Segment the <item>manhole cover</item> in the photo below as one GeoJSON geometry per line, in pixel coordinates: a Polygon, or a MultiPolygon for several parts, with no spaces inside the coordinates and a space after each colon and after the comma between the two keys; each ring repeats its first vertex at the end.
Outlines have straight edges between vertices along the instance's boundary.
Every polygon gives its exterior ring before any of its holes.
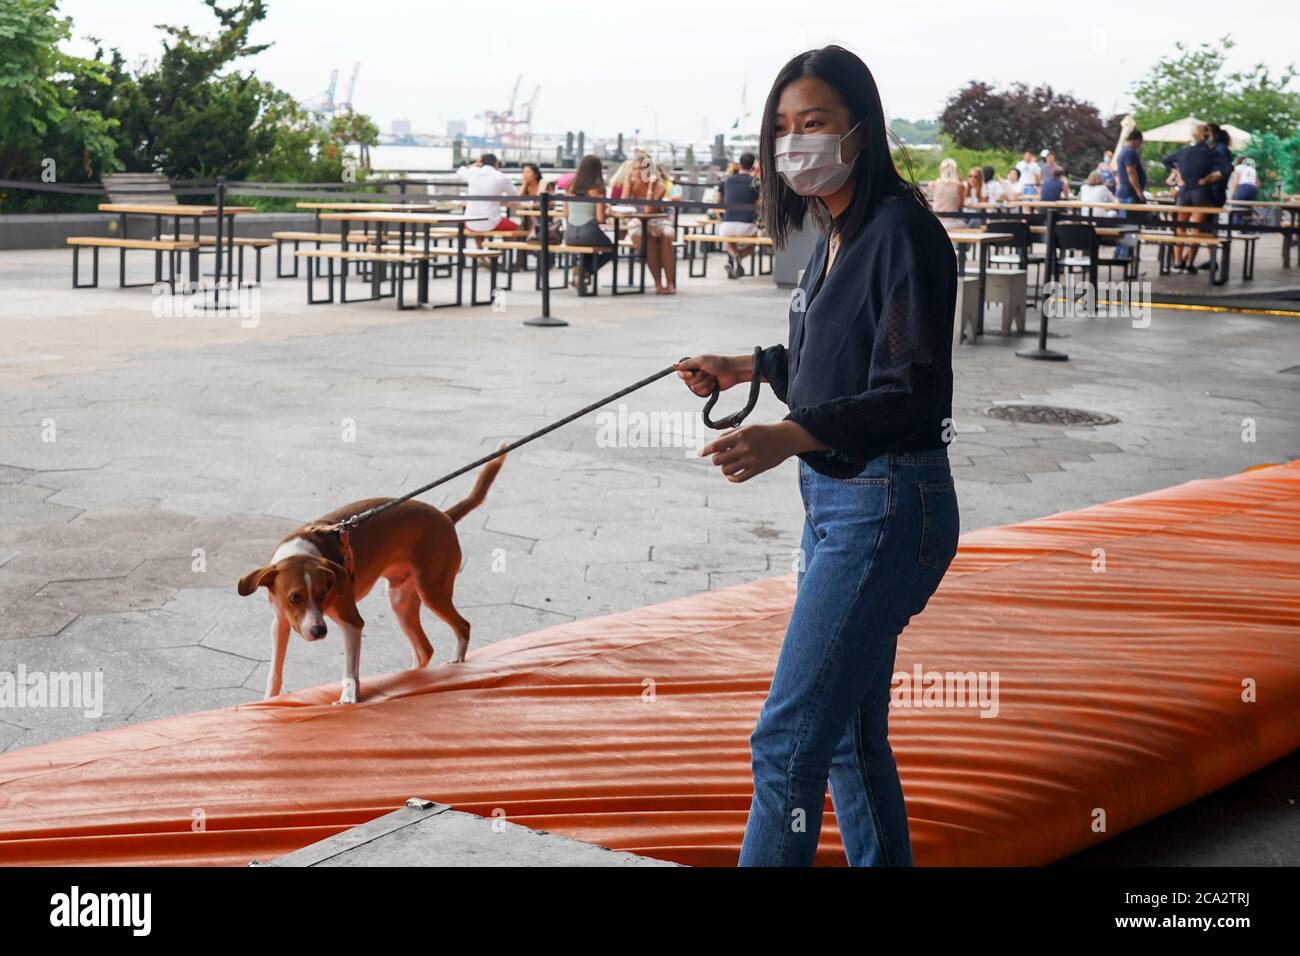
{"type": "Polygon", "coordinates": [[[1064,426],[1086,426],[1105,425],[1118,423],[1119,419],[1113,416],[1085,410],[1053,406],[1026,404],[998,404],[984,409],[984,414],[1003,420],[1021,423],[1059,425],[1064,426]]]}

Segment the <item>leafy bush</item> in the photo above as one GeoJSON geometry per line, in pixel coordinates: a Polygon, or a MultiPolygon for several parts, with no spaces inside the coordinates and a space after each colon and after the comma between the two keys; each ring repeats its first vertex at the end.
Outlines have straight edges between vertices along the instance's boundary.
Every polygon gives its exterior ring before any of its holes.
{"type": "MultiPolygon", "coordinates": [[[[266,16],[265,0],[239,0],[222,6],[215,0],[202,0],[219,22],[217,33],[201,34],[184,27],[159,26],[164,35],[162,55],[133,73],[127,70],[120,51],[97,49],[93,59],[76,59],[59,52],[59,45],[71,35],[71,21],[55,15],[56,0],[0,0],[0,177],[35,180],[53,158],[59,182],[95,182],[108,171],[160,172],[172,179],[212,179],[326,182],[345,181],[345,163],[358,180],[365,178],[366,148],[378,141],[378,129],[368,117],[346,111],[327,122],[303,109],[290,95],[235,65],[267,48],[249,41],[250,30],[266,16]],[[360,144],[362,155],[354,160],[345,154],[350,144],[360,144]]],[[[0,210],[94,208],[96,198],[16,191],[0,198],[0,210]]],[[[257,201],[258,207],[292,205],[281,200],[257,201]]]]}
{"type": "Polygon", "coordinates": [[[1021,157],[1021,153],[1003,149],[986,149],[980,150],[960,148],[954,145],[948,136],[940,135],[940,149],[923,151],[912,149],[894,150],[895,164],[905,178],[912,178],[918,185],[938,178],[940,163],[947,158],[953,158],[957,163],[963,179],[972,167],[993,166],[998,177],[1003,177],[1021,157]]]}

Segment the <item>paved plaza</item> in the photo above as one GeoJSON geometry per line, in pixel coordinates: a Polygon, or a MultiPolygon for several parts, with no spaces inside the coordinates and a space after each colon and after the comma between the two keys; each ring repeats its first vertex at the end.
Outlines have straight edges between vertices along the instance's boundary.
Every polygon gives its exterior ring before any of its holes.
{"type": "MultiPolygon", "coordinates": [[[[493,308],[399,312],[389,302],[308,307],[302,280],[272,280],[261,290],[258,315],[159,317],[149,289],[71,291],[65,251],[0,254],[0,502],[0,669],[104,671],[105,711],[93,721],[72,710],[13,711],[0,722],[0,747],[9,749],[125,723],[259,699],[265,684],[271,616],[264,597],[235,594],[237,576],[266,562],[279,540],[296,525],[356,498],[402,493],[694,351],[739,352],[785,339],[786,294],[765,280],[684,279],[679,296],[553,297],[553,309],[570,327],[538,330],[520,324],[538,311],[538,295],[517,290],[493,308]]],[[[1029,362],[1012,354],[1030,341],[992,337],[955,351],[957,437],[951,448],[965,530],[1026,519],[1300,455],[1300,347],[1295,319],[1157,310],[1147,329],[1118,318],[1058,320],[1052,346],[1070,353],[1069,363],[1029,362]],[[1110,414],[1117,424],[1080,428],[1012,423],[984,414],[989,405],[1009,402],[1043,403],[1110,414]]],[[[592,415],[511,455],[485,505],[459,525],[465,563],[457,587],[458,605],[474,626],[472,648],[565,621],[633,607],[789,571],[802,519],[792,463],[743,485],[728,484],[694,454],[700,404],[673,378],[631,396],[609,416],[592,415]]],[[[363,676],[406,667],[410,650],[378,592],[364,602],[363,676]]],[[[293,641],[285,668],[286,691],[339,680],[341,644],[293,641]]],[[[451,633],[431,620],[436,666],[450,657],[451,633]]],[[[432,503],[456,501],[470,486],[468,476],[432,493],[432,503]]],[[[776,420],[783,408],[767,391],[750,421],[776,420]]],[[[738,389],[719,401],[724,412],[744,403],[738,389]]]]}

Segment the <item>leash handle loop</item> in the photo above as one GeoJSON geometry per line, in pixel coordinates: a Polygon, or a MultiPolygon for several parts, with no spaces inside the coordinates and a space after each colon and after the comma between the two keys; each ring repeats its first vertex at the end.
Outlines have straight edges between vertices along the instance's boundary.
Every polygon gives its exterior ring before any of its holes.
{"type": "Polygon", "coordinates": [[[747,403],[741,410],[718,420],[711,419],[710,414],[720,395],[720,388],[715,386],[703,409],[702,416],[705,426],[715,430],[724,430],[738,427],[755,408],[761,388],[761,366],[762,346],[756,347],[753,353],[750,386],[747,403]]]}

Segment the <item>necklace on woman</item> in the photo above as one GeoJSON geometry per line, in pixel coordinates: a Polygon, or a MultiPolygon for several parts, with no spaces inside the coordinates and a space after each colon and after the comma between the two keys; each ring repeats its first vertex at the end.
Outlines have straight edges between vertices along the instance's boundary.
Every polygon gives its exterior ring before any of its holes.
{"type": "Polygon", "coordinates": [[[829,252],[827,260],[826,272],[829,272],[831,267],[837,256],[841,242],[838,232],[833,231],[830,235],[828,245],[829,252]]]}

